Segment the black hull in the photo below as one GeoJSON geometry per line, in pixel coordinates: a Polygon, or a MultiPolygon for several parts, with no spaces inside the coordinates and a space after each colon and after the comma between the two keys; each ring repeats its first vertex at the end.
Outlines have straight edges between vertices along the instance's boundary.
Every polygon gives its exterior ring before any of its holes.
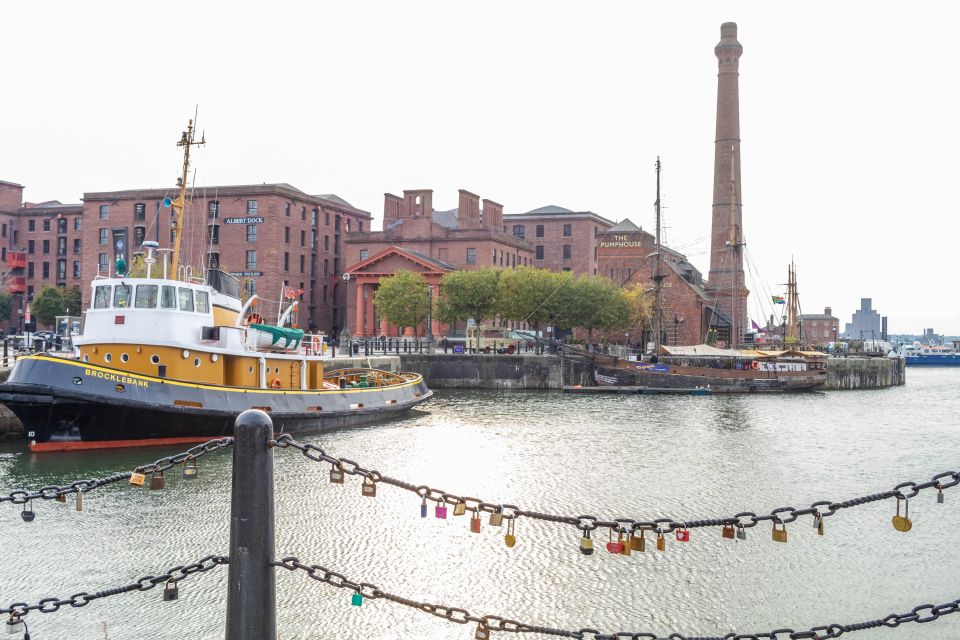
{"type": "Polygon", "coordinates": [[[419,376],[404,384],[391,387],[303,392],[255,390],[206,386],[133,375],[104,368],[94,368],[74,361],[43,356],[19,360],[8,382],[0,386],[0,401],[8,406],[22,422],[32,450],[47,451],[157,445],[195,442],[232,435],[234,419],[244,410],[255,407],[269,412],[276,432],[297,433],[325,431],[371,423],[396,417],[425,401],[432,395],[419,376]]]}

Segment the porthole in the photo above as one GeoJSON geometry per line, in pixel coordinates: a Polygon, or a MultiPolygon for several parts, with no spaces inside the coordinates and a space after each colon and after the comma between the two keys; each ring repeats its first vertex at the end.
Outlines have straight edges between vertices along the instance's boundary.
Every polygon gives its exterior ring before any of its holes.
{"type": "Polygon", "coordinates": [[[279,367],[276,367],[275,369],[275,373],[278,374],[280,373],[280,371],[279,367]]]}
{"type": "Polygon", "coordinates": [[[254,367],[252,366],[251,365],[248,369],[248,373],[252,373],[251,374],[254,372],[254,367]]]}
{"type": "Polygon", "coordinates": [[[88,363],[89,361],[89,356],[85,354],[83,357],[83,361],[84,363],[88,363]]]}
{"type": "Polygon", "coordinates": [[[196,367],[200,367],[201,365],[201,359],[199,358],[195,358],[194,361],[194,366],[196,367]]]}
{"type": "Polygon", "coordinates": [[[128,354],[124,353],[120,356],[121,361],[125,363],[128,362],[129,358],[128,354]]]}
{"type": "Polygon", "coordinates": [[[190,355],[190,354],[189,350],[183,350],[182,353],[182,357],[185,359],[189,357],[190,355]]]}
{"type": "Polygon", "coordinates": [[[104,358],[105,362],[110,363],[112,360],[112,356],[110,353],[106,353],[105,355],[104,353],[104,358]]]}
{"type": "Polygon", "coordinates": [[[159,364],[160,360],[160,356],[156,354],[152,354],[150,359],[152,364],[159,364]]]}
{"type": "Polygon", "coordinates": [[[125,390],[125,386],[122,384],[117,384],[115,388],[116,391],[118,392],[122,392],[125,390]]]}
{"type": "Polygon", "coordinates": [[[211,354],[210,358],[212,362],[217,362],[219,358],[219,355],[215,353],[213,354],[211,354]]]}

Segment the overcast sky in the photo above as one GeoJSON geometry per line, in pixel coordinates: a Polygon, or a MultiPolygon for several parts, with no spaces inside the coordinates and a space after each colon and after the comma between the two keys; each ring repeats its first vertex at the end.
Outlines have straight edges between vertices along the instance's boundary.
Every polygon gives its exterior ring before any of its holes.
{"type": "MultiPolygon", "coordinates": [[[[667,241],[708,272],[717,61],[713,53],[722,21],[739,24],[744,233],[755,276],[747,282],[754,293],[781,293],[791,255],[796,260],[802,309],[814,313],[829,305],[844,324],[864,296],[889,320],[890,331],[960,334],[960,312],[955,283],[960,234],[955,194],[960,165],[957,16],[953,3],[815,2],[482,2],[190,3],[6,2],[3,12],[3,98],[0,102],[0,179],[24,184],[26,200],[77,202],[85,191],[171,186],[178,174],[179,154],[175,143],[197,104],[209,145],[195,156],[198,186],[285,181],[308,193],[334,193],[382,218],[382,193],[432,187],[436,209],[456,207],[458,187],[502,203],[510,214],[552,203],[653,229],[654,158],[662,157],[667,241]]],[[[758,320],[770,312],[769,300],[752,294],[751,315],[758,320]]]]}

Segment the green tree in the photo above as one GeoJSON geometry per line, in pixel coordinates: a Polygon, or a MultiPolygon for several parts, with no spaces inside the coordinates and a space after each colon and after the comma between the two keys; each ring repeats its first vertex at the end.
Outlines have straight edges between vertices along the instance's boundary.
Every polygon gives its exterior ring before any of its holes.
{"type": "Polygon", "coordinates": [[[64,315],[65,311],[63,299],[59,289],[53,286],[45,285],[34,297],[33,302],[30,304],[31,312],[39,324],[47,327],[52,326],[55,321],[55,317],[59,315],[64,315]]]}
{"type": "Polygon", "coordinates": [[[398,335],[402,335],[403,330],[408,327],[414,327],[415,335],[419,335],[417,328],[424,323],[430,309],[430,298],[427,285],[421,274],[400,270],[394,276],[381,280],[374,297],[374,303],[381,317],[398,327],[398,335]]]}
{"type": "MultiPolygon", "coordinates": [[[[496,313],[499,300],[498,282],[500,271],[488,267],[472,271],[462,270],[450,272],[442,277],[440,285],[440,297],[437,304],[437,317],[442,322],[451,323],[473,319],[479,327],[485,319],[493,318],[496,313]]],[[[477,350],[479,351],[480,332],[477,331],[477,350]]]]}
{"type": "Polygon", "coordinates": [[[500,275],[498,283],[499,300],[498,313],[503,318],[526,323],[538,333],[550,322],[560,322],[562,327],[570,325],[561,314],[566,310],[567,296],[572,287],[572,279],[569,272],[556,273],[528,266],[522,266],[503,271],[500,275]]]}
{"type": "Polygon", "coordinates": [[[626,300],[629,311],[629,325],[642,336],[647,331],[652,329],[654,310],[654,292],[639,284],[634,284],[624,290],[623,294],[626,300]]]}
{"type": "Polygon", "coordinates": [[[631,305],[624,291],[608,278],[601,276],[582,276],[573,284],[571,306],[572,311],[570,321],[572,325],[586,329],[590,341],[594,330],[608,330],[621,329],[631,326],[631,305]]]}
{"type": "Polygon", "coordinates": [[[5,291],[0,291],[0,318],[9,318],[13,307],[13,296],[5,291]]]}
{"type": "Polygon", "coordinates": [[[82,295],[80,289],[72,287],[67,287],[61,290],[61,295],[66,314],[76,316],[80,316],[82,313],[82,295]]]}

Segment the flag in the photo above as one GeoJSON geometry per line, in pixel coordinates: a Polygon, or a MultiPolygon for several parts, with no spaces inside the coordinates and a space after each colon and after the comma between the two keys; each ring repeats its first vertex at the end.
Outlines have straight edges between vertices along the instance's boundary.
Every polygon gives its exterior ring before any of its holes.
{"type": "Polygon", "coordinates": [[[758,331],[758,333],[761,329],[760,327],[755,321],[751,320],[751,324],[754,331],[758,331]]]}
{"type": "Polygon", "coordinates": [[[773,295],[772,298],[773,304],[785,304],[785,299],[783,296],[773,295]]]}

